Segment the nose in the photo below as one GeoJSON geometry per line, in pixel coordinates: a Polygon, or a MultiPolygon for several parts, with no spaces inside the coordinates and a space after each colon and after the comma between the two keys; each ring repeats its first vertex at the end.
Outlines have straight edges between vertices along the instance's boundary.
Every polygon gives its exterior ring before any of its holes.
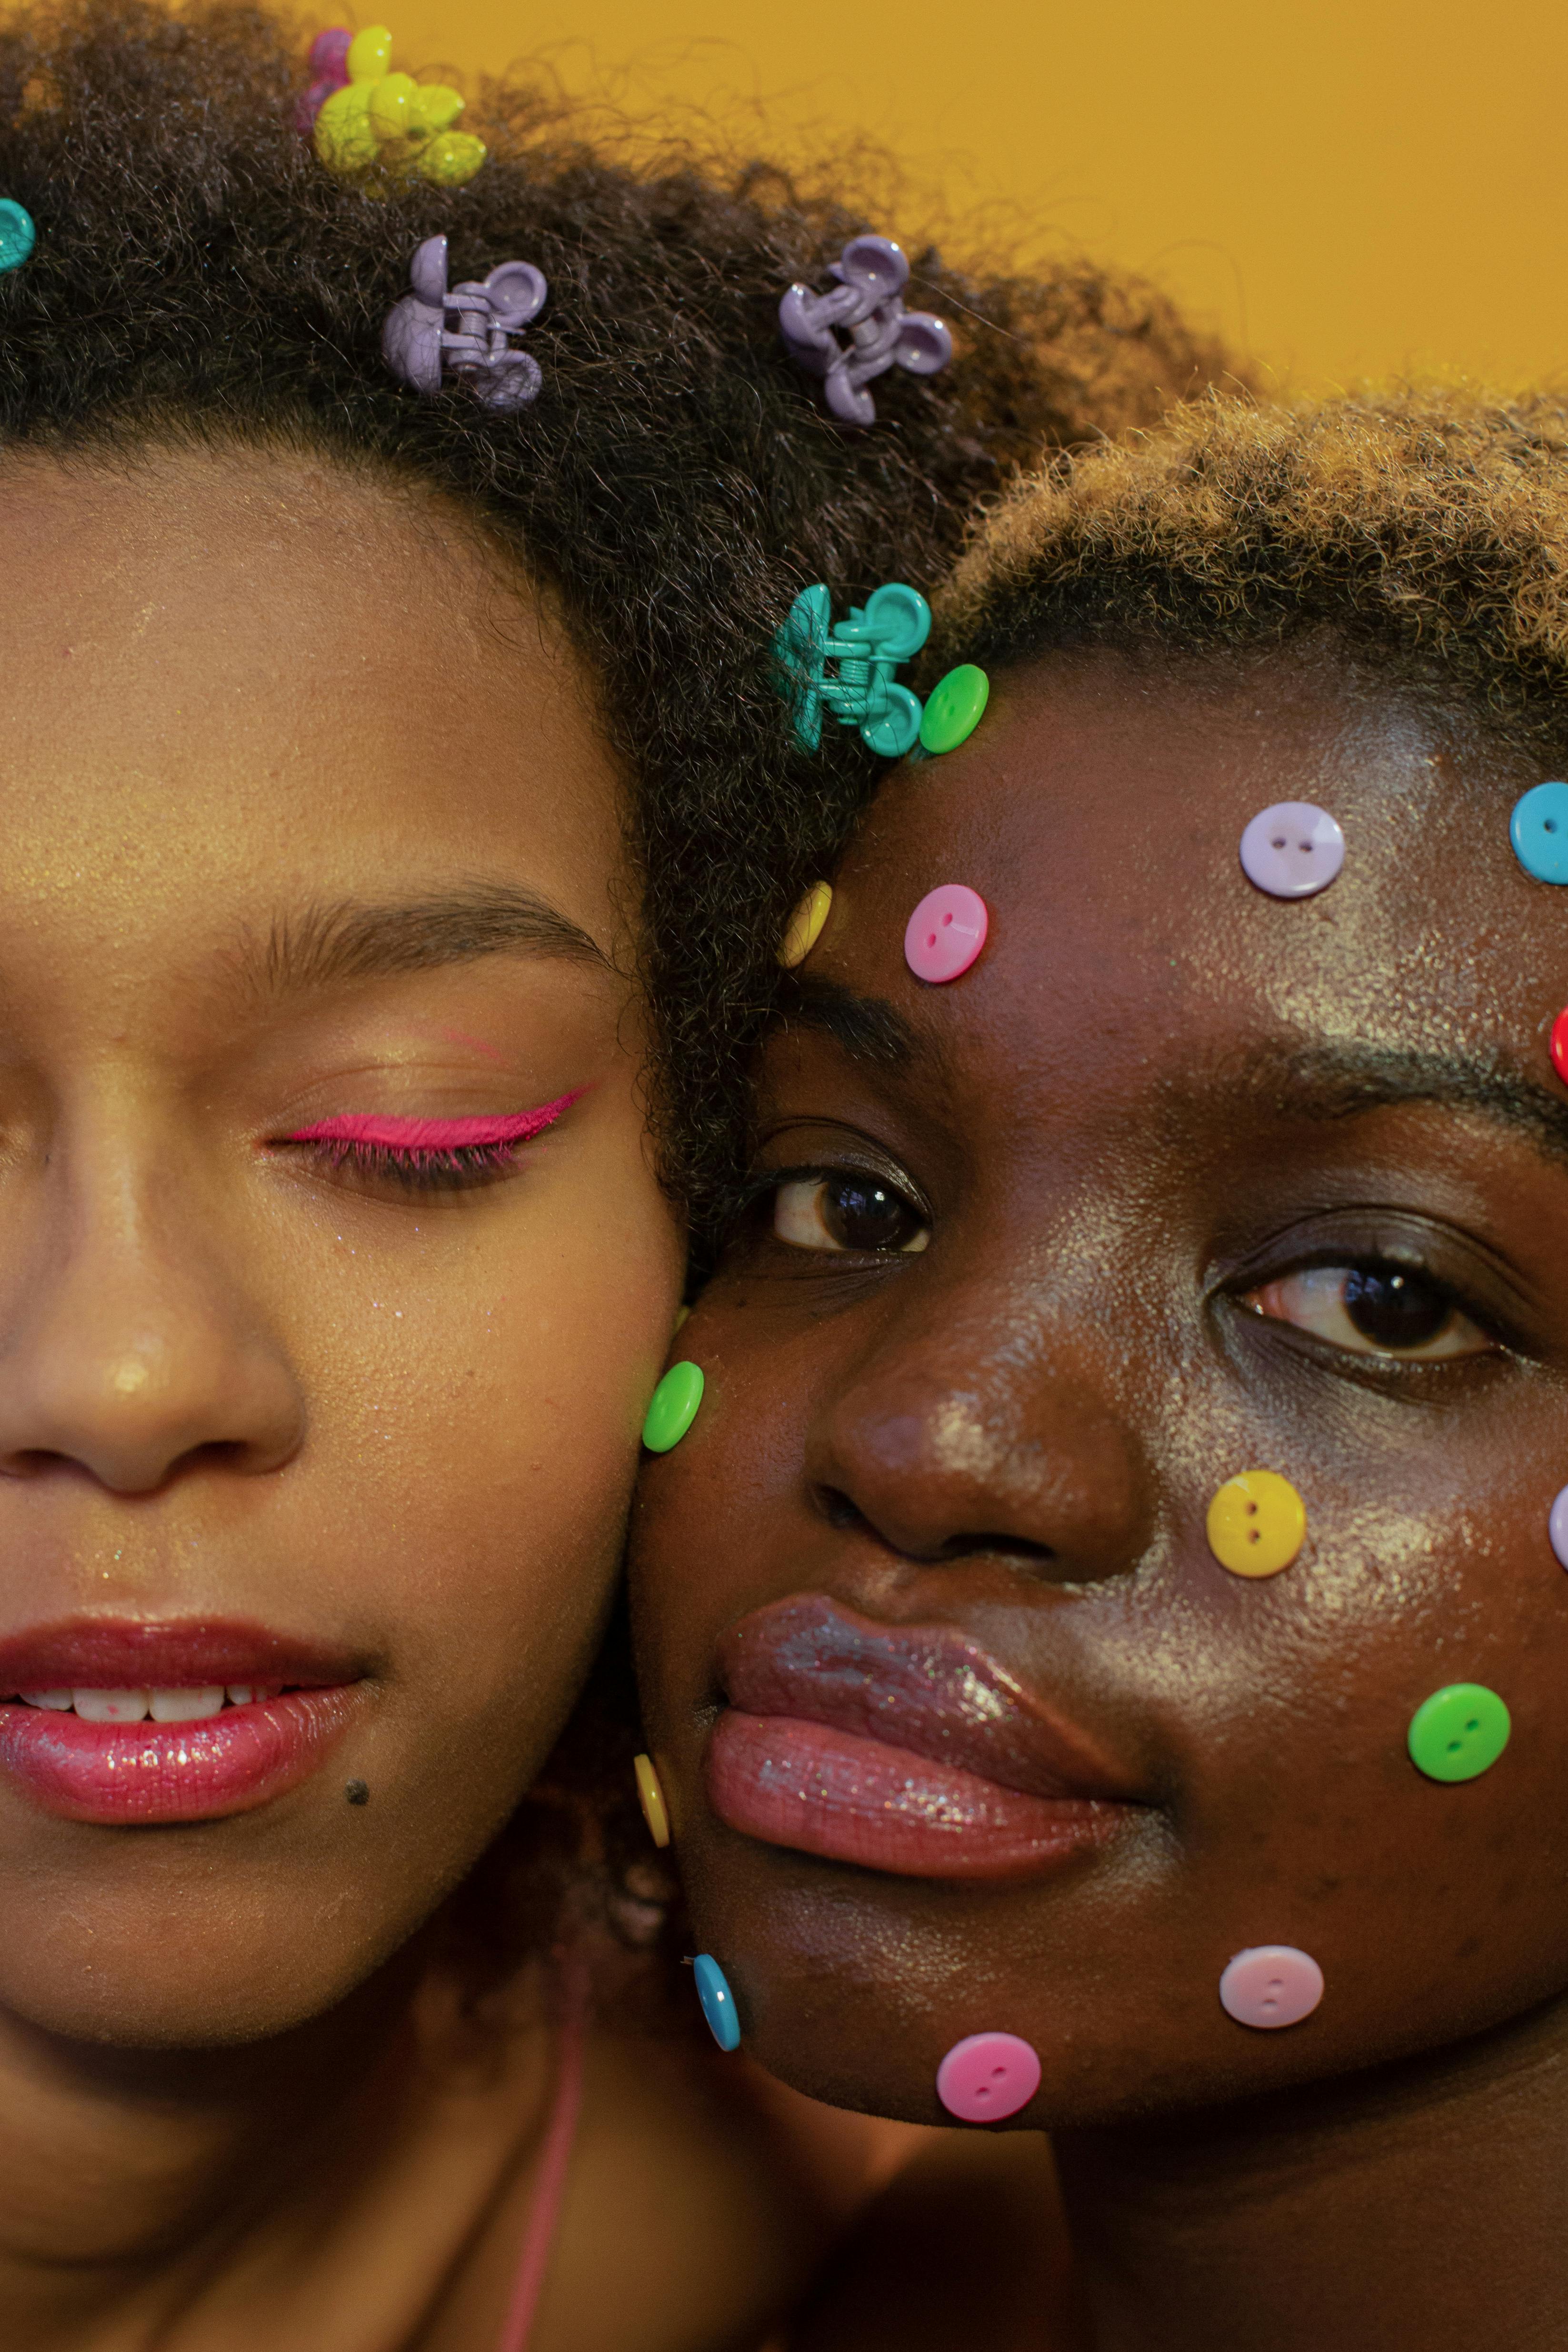
{"type": "Polygon", "coordinates": [[[237,1278],[239,1255],[204,1232],[198,1204],[152,1183],[139,1192],[122,1169],[99,1187],[78,1179],[59,1188],[9,1289],[0,1274],[0,1475],[25,1478],[71,1467],[119,1495],[150,1495],[198,1465],[254,1474],[280,1467],[298,1450],[305,1429],[304,1400],[287,1354],[237,1278]]]}
{"type": "Polygon", "coordinates": [[[1153,1526],[1152,1484],[1146,1460],[1128,1419],[1132,1400],[1117,1394],[1118,1370],[1091,1332],[1071,1330],[1060,1317],[1000,1285],[967,1285],[960,1306],[951,1292],[923,1294],[894,1315],[835,1393],[825,1399],[808,1435],[805,1467],[818,1507],[838,1526],[863,1528],[903,1559],[930,1565],[995,1557],[1056,1582],[1089,1581],[1131,1571],[1147,1548],[1153,1526]]]}

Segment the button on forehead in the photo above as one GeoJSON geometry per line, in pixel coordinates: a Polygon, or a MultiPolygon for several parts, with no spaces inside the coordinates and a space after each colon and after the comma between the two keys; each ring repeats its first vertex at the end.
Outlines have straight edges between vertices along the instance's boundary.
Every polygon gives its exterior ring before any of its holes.
{"type": "Polygon", "coordinates": [[[931,984],[942,984],[958,978],[973,965],[985,945],[989,922],[986,902],[974,891],[962,884],[947,884],[932,890],[918,903],[905,928],[904,957],[915,976],[931,984]]]}
{"type": "Polygon", "coordinates": [[[1312,803],[1288,801],[1266,808],[1251,819],[1240,837],[1240,861],[1249,879],[1260,890],[1273,898],[1294,898],[1310,896],[1328,887],[1341,872],[1344,857],[1344,835],[1333,814],[1312,803]]]}
{"type": "Polygon", "coordinates": [[[1516,803],[1510,820],[1510,840],[1522,867],[1535,879],[1558,885],[1568,883],[1568,782],[1553,781],[1541,783],[1523,794],[1516,803]]]}

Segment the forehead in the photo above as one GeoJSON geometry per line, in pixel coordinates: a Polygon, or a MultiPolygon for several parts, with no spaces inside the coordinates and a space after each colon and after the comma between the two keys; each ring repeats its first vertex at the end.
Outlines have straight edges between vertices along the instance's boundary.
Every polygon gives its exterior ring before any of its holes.
{"type": "Polygon", "coordinates": [[[1239,1031],[1388,1041],[1440,1052],[1461,1032],[1531,1048],[1546,999],[1568,992],[1568,895],[1529,879],[1510,847],[1509,811],[1540,769],[1441,711],[1318,654],[1180,664],[1099,654],[1051,660],[998,675],[985,721],[958,751],[904,769],[884,790],[845,862],[820,971],[888,997],[925,1031],[1017,1055],[1028,1034],[1096,1044],[1120,1059],[1159,1040],[1164,1053],[1232,1046],[1239,1031]],[[1242,829],[1264,807],[1289,801],[1317,803],[1338,819],[1347,845],[1343,873],[1319,896],[1287,902],[1254,889],[1239,864],[1242,829]],[[903,926],[926,890],[963,882],[987,900],[991,928],[982,961],[958,982],[923,988],[904,965],[903,926]]]}
{"type": "Polygon", "coordinates": [[[463,876],[515,856],[591,925],[605,914],[620,839],[616,782],[572,654],[518,577],[489,553],[458,514],[416,486],[361,474],[326,457],[241,449],[135,452],[121,463],[21,456],[0,466],[0,806],[8,845],[6,889],[100,887],[144,913],[175,875],[182,891],[232,889],[236,871],[266,865],[275,881],[325,895],[391,885],[414,858],[463,876]]]}

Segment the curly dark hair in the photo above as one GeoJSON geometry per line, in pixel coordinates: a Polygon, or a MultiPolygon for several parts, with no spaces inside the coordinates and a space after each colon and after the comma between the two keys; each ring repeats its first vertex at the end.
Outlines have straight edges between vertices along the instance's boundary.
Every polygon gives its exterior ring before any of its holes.
{"type": "Polygon", "coordinates": [[[964,512],[1043,450],[1142,421],[1219,374],[1225,359],[1150,288],[1078,262],[1036,277],[968,277],[926,252],[915,262],[920,300],[950,317],[960,357],[936,380],[883,377],[874,432],[836,427],[779,346],[778,295],[867,224],[838,200],[801,195],[772,167],[635,169],[586,144],[564,102],[518,80],[486,84],[464,119],[488,140],[491,159],[463,189],[345,184],[322,168],[295,125],[304,39],[280,19],[233,0],[201,0],[173,14],[152,0],[41,0],[0,22],[0,191],[26,205],[39,228],[32,260],[0,279],[0,439],[68,446],[126,436],[268,436],[388,464],[466,503],[535,577],[550,582],[603,693],[604,719],[632,780],[631,838],[646,895],[646,962],[660,1027],[655,1114],[670,1181],[700,1210],[735,1139],[746,1047],[767,1003],[770,948],[796,896],[836,843],[864,793],[873,763],[844,730],[809,764],[791,749],[768,667],[769,639],[800,585],[821,578],[845,601],[892,574],[928,583],[955,552],[964,512]],[[550,299],[527,340],[545,375],[534,406],[498,415],[462,389],[420,400],[393,382],[380,358],[379,331],[421,238],[448,233],[455,278],[522,257],[546,272],[550,299]]]}
{"type": "Polygon", "coordinates": [[[1046,465],[993,508],[936,604],[936,641],[946,657],[1001,667],[1058,647],[1165,647],[1186,655],[1265,650],[1325,633],[1352,662],[1464,714],[1503,740],[1554,761],[1568,740],[1568,396],[1551,391],[1506,399],[1473,386],[1415,384],[1355,397],[1272,406],[1213,395],[1177,410],[1160,430],[1046,465]]]}
{"type": "MultiPolygon", "coordinates": [[[[839,196],[800,194],[776,168],[669,161],[641,170],[590,142],[568,105],[522,80],[484,85],[465,119],[492,151],[478,176],[459,190],[344,183],[325,171],[295,124],[306,37],[244,0],[26,0],[0,22],[0,193],[26,205],[39,232],[32,258],[0,279],[0,443],[60,450],[161,439],[271,440],[394,468],[459,500],[550,594],[600,686],[603,720],[629,777],[628,834],[644,898],[644,960],[657,1032],[653,1103],[668,1181],[702,1214],[722,1189],[744,1125],[746,1053],[770,1004],[776,940],[797,894],[831,856],[872,785],[875,761],[842,730],[809,762],[792,748],[768,659],[772,635],[801,584],[828,581],[841,604],[891,574],[929,583],[955,552],[965,510],[1039,453],[1144,420],[1223,371],[1226,359],[1151,288],[1077,261],[1039,275],[967,275],[925,251],[914,262],[919,299],[950,319],[959,358],[936,380],[881,379],[874,432],[839,428],[779,347],[778,295],[869,224],[839,196]],[[386,372],[379,335],[420,239],[444,232],[456,278],[517,257],[543,268],[550,297],[527,340],[545,375],[534,405],[500,415],[462,388],[419,399],[386,372]]],[[[627,1790],[633,1710],[615,1642],[560,1758],[506,1843],[540,1865],[513,1874],[526,1941],[589,1837],[612,1878],[633,1834],[606,1791],[627,1790]]],[[[480,1881],[465,1913],[480,1944],[480,1881]]]]}

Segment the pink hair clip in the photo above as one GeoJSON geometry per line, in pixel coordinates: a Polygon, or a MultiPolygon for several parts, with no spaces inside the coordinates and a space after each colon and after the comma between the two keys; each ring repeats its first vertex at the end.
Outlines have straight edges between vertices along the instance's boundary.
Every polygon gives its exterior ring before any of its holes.
{"type": "Polygon", "coordinates": [[[532,402],[541,386],[541,370],[532,355],[513,347],[507,339],[536,317],[547,297],[547,281],[538,268],[526,262],[507,262],[491,270],[485,279],[447,288],[447,238],[439,235],[424,240],[414,251],[410,272],[413,292],[395,304],[383,324],[382,353],[392,373],[423,395],[440,392],[445,375],[467,382],[484,405],[498,410],[517,409],[532,402]]]}

